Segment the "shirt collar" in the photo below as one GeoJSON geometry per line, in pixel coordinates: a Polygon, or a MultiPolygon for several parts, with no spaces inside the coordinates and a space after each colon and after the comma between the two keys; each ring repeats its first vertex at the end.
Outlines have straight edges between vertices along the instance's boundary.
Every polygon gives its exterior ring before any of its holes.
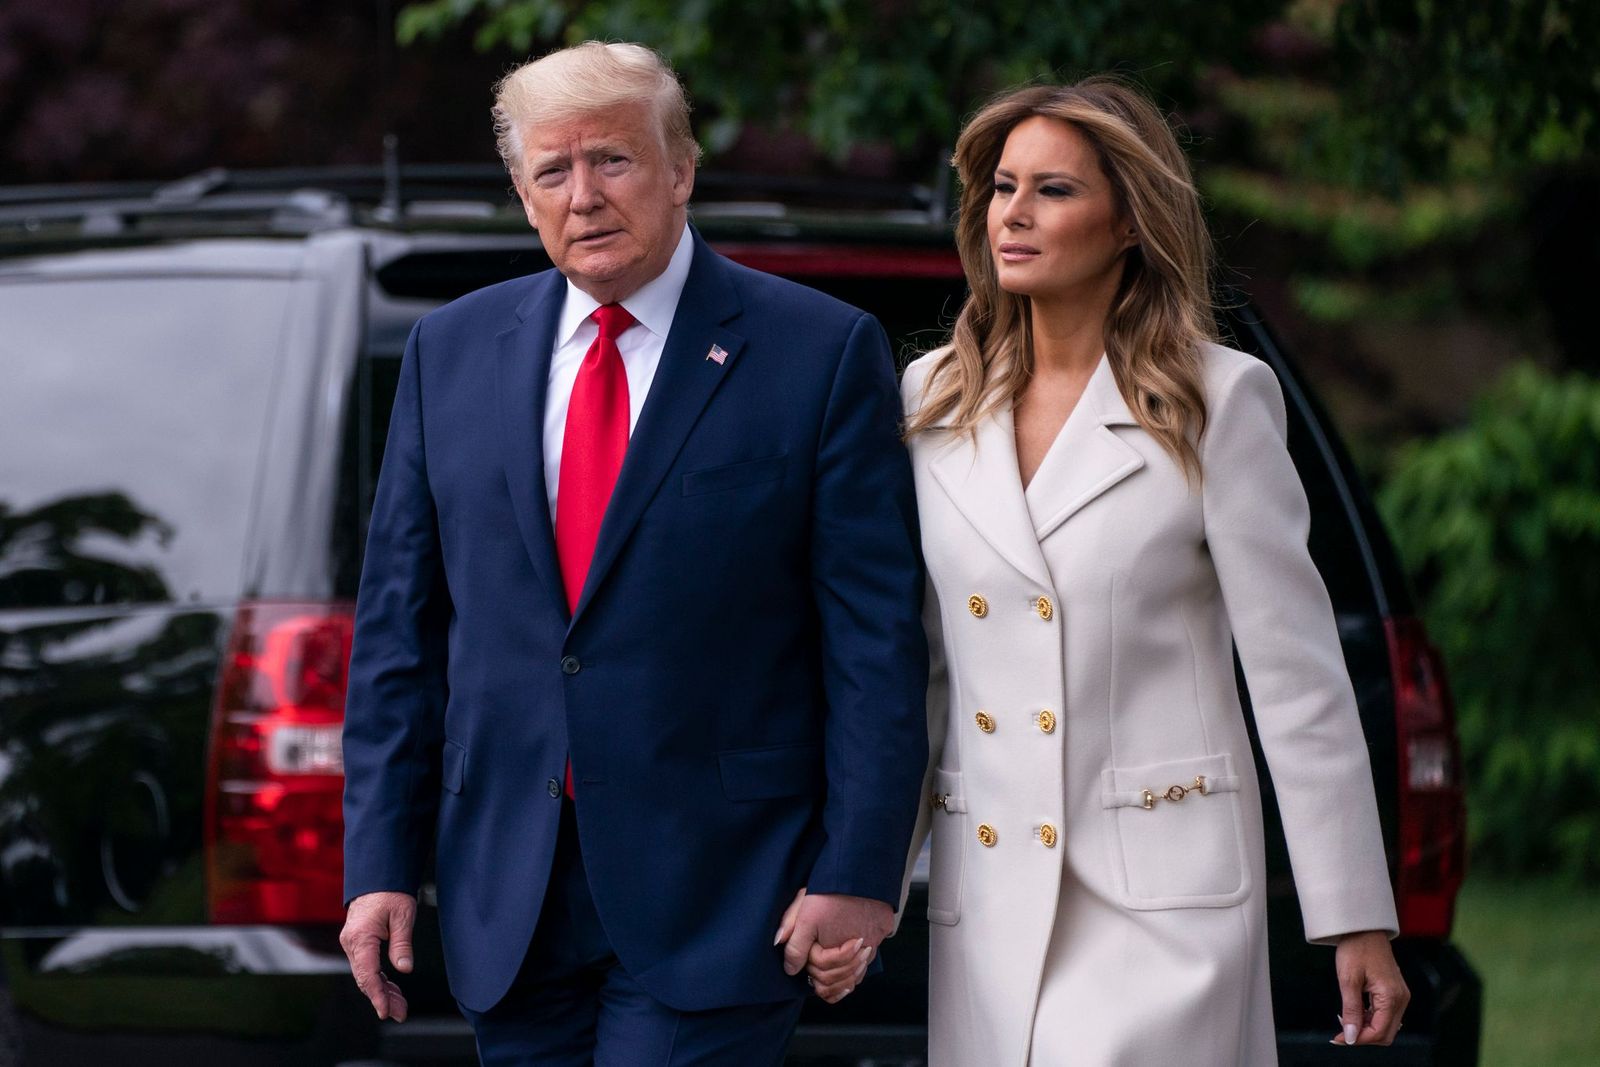
{"type": "MultiPolygon", "coordinates": [[[[693,257],[693,238],[686,222],[672,256],[663,272],[621,301],[622,306],[642,325],[664,340],[670,330],[682,291],[686,283],[693,257]]],[[[593,297],[576,286],[568,279],[557,331],[557,347],[569,343],[578,330],[600,305],[593,297]]]]}

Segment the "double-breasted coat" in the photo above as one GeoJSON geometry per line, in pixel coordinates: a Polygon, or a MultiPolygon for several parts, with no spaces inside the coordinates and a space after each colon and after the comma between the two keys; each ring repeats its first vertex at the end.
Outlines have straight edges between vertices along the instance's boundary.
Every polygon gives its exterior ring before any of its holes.
{"type": "MultiPolygon", "coordinates": [[[[1348,931],[1397,929],[1367,752],[1327,593],[1308,553],[1309,506],[1286,449],[1283,395],[1269,367],[1248,355],[1210,344],[1203,353],[1208,426],[1199,443],[1204,476],[1196,484],[1131,415],[1104,357],[1026,490],[1020,483],[1009,407],[984,420],[973,439],[938,427],[910,440],[929,579],[928,624],[936,661],[929,699],[931,756],[917,843],[931,831],[930,1049],[934,1067],[1275,1064],[1266,941],[1264,844],[1260,793],[1236,686],[1232,651],[1236,643],[1277,794],[1308,939],[1329,943],[1348,931]]],[[[936,352],[909,367],[901,388],[908,413],[916,410],[936,352]]]]}

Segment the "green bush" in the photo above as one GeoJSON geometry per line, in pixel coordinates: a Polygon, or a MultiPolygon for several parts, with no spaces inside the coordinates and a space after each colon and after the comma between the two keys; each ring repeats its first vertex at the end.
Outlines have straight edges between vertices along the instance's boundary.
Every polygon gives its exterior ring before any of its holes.
{"type": "Polygon", "coordinates": [[[1465,429],[1405,447],[1378,499],[1416,582],[1428,627],[1449,663],[1460,718],[1474,866],[1503,872],[1556,871],[1577,877],[1600,875],[1600,381],[1581,375],[1559,377],[1520,365],[1485,396],[1465,429]]]}

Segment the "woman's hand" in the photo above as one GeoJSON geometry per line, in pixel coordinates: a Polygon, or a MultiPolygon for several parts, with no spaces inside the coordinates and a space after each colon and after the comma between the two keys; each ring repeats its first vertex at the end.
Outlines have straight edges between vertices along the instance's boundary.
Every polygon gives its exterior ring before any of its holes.
{"type": "Polygon", "coordinates": [[[1379,930],[1345,934],[1336,946],[1336,968],[1343,1004],[1340,1020],[1342,1031],[1331,1043],[1340,1045],[1390,1045],[1401,1026],[1401,1019],[1410,999],[1410,993],[1401,975],[1386,934],[1379,930]]]}
{"type": "MultiPolygon", "coordinates": [[[[807,980],[817,996],[830,1004],[837,1003],[850,993],[863,978],[876,950],[862,938],[856,938],[834,948],[824,948],[820,942],[813,942],[807,958],[807,980]]],[[[802,887],[783,915],[774,945],[786,942],[794,932],[801,905],[807,890],[802,887]]]]}

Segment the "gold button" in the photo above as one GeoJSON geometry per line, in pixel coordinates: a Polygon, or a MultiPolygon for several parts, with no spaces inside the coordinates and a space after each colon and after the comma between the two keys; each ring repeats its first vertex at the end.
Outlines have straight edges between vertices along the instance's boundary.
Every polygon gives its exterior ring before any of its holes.
{"type": "Polygon", "coordinates": [[[1037,598],[1036,603],[1036,611],[1040,618],[1045,621],[1050,621],[1053,616],[1053,605],[1048,597],[1042,596],[1037,598]]]}
{"type": "Polygon", "coordinates": [[[987,602],[983,596],[974,593],[968,600],[968,608],[972,615],[978,618],[982,618],[986,616],[988,612],[987,602]]]}
{"type": "Polygon", "coordinates": [[[996,726],[995,720],[987,712],[979,711],[975,717],[976,724],[981,731],[985,733],[993,733],[996,726]]]}
{"type": "Polygon", "coordinates": [[[1054,731],[1056,724],[1056,717],[1050,710],[1046,709],[1040,711],[1037,717],[1037,723],[1040,730],[1044,733],[1049,734],[1054,731]]]}
{"type": "Polygon", "coordinates": [[[988,824],[980,824],[977,830],[977,835],[980,843],[986,847],[993,847],[997,840],[997,834],[993,827],[988,824]]]}
{"type": "Polygon", "coordinates": [[[1057,831],[1050,823],[1041,824],[1039,831],[1039,837],[1044,846],[1048,848],[1054,848],[1057,841],[1057,831]]]}

